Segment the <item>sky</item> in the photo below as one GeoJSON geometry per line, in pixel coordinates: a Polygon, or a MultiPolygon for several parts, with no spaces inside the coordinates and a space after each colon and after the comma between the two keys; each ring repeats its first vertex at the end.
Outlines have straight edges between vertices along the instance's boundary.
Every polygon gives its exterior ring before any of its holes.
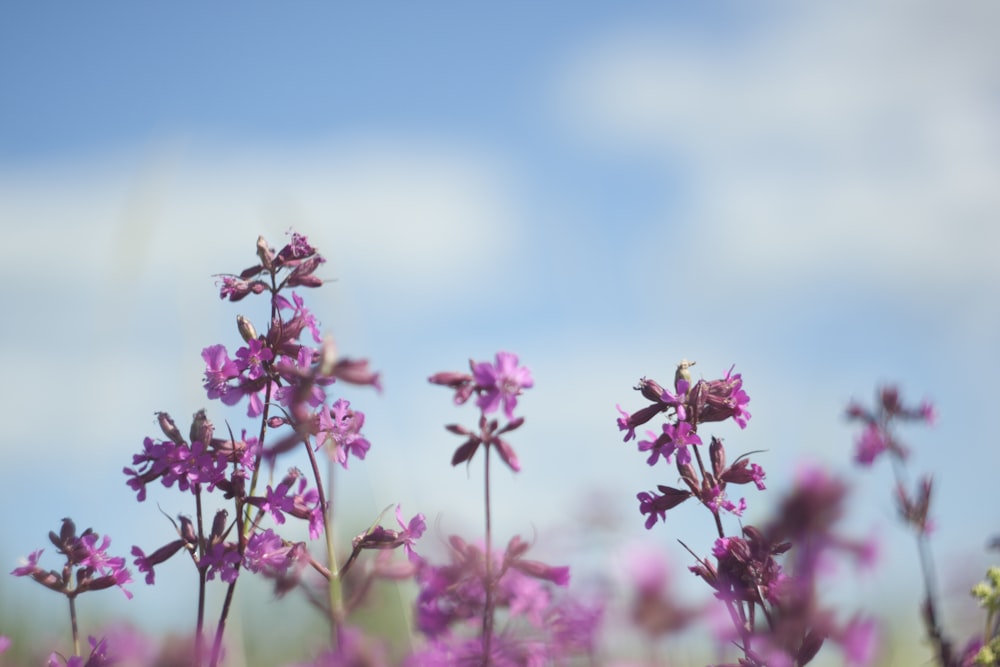
{"type": "MultiPolygon", "coordinates": [[[[843,594],[864,604],[898,599],[916,629],[917,564],[910,537],[895,524],[889,469],[852,469],[853,428],[842,417],[849,399],[870,401],[876,385],[898,381],[906,398],[934,400],[941,418],[933,429],[906,429],[913,471],[936,479],[934,551],[944,568],[941,594],[957,606],[989,562],[984,545],[1000,528],[994,490],[998,456],[989,401],[1000,366],[1000,188],[1000,8],[987,0],[796,3],[752,3],[285,3],[5,3],[0,10],[0,221],[8,250],[0,272],[6,291],[0,340],[7,350],[0,497],[13,512],[0,543],[0,561],[10,570],[68,516],[111,536],[120,552],[169,540],[171,529],[152,501],[136,505],[121,473],[165,409],[181,421],[204,405],[217,422],[246,426],[245,414],[206,403],[200,350],[218,342],[237,347],[236,314],[262,317],[263,307],[219,301],[215,277],[251,266],[258,233],[280,248],[290,228],[306,235],[327,258],[324,288],[303,295],[346,355],[369,358],[383,374],[384,394],[347,388],[343,395],[366,414],[371,454],[338,478],[337,502],[365,521],[392,503],[427,514],[438,536],[479,527],[481,482],[476,471],[448,466],[457,439],[441,427],[477,418],[425,378],[508,349],[532,369],[536,384],[520,401],[527,424],[511,437],[524,471],[496,475],[498,532],[534,536],[541,548],[563,546],[584,575],[633,540],[663,546],[682,572],[689,558],[675,540],[711,548],[706,512],[680,507],[651,532],[643,529],[634,494],[676,480],[667,467],[652,469],[616,429],[617,403],[632,411],[644,404],[632,387],[644,375],[667,384],[679,359],[696,359],[695,376],[713,380],[735,364],[751,397],[749,427],[717,426],[732,456],[751,449],[768,472],[768,492],[748,491],[749,521],[763,519],[801,466],[816,461],[850,477],[854,496],[845,530],[882,541],[883,568],[874,581],[847,579],[843,594]],[[594,511],[610,517],[615,535],[597,540],[589,529],[594,511]]],[[[191,511],[178,494],[161,490],[155,501],[168,515],[191,511]]],[[[167,608],[173,594],[136,584],[137,596],[167,608]]],[[[0,590],[19,593],[26,581],[6,581],[0,590]]]]}

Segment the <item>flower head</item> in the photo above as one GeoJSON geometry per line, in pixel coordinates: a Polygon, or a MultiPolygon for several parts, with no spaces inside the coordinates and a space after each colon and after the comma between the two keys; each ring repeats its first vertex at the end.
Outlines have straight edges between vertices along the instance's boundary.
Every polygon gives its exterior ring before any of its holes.
{"type": "Polygon", "coordinates": [[[485,415],[499,410],[501,402],[507,419],[513,419],[513,411],[517,404],[517,398],[524,389],[533,387],[533,380],[528,367],[518,366],[518,356],[512,353],[500,351],[495,355],[495,363],[483,362],[475,364],[472,369],[475,381],[481,393],[476,402],[485,415]]]}

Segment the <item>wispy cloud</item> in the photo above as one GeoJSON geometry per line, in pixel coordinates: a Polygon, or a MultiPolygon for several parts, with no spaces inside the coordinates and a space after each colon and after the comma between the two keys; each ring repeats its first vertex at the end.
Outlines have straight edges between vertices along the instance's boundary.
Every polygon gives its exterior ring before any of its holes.
{"type": "Polygon", "coordinates": [[[993,3],[847,3],[823,5],[778,4],[746,26],[695,39],[669,26],[624,28],[584,49],[567,71],[561,109],[577,129],[604,148],[657,154],[684,174],[683,206],[679,215],[692,249],[768,287],[793,275],[804,285],[833,279],[926,300],[928,289],[943,299],[1000,277],[992,256],[1000,243],[1000,150],[997,92],[1000,87],[1000,48],[992,28],[1000,17],[993,3]]]}

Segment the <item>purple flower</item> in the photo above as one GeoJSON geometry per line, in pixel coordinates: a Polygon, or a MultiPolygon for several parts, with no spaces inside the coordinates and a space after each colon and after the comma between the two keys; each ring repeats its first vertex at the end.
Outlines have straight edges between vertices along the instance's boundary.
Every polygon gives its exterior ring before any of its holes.
{"type": "MultiPolygon", "coordinates": [[[[286,667],[387,667],[389,663],[381,646],[368,640],[359,629],[344,626],[339,633],[338,644],[336,648],[325,651],[309,662],[292,664],[286,667]]],[[[428,667],[427,663],[420,663],[420,667],[428,667]]]]}
{"type": "Polygon", "coordinates": [[[873,662],[878,648],[878,627],[873,621],[854,617],[849,621],[836,638],[845,655],[845,660],[848,667],[865,667],[873,662]]]}
{"type": "Polygon", "coordinates": [[[665,522],[666,512],[691,497],[692,492],[661,485],[657,485],[662,495],[651,492],[638,492],[637,497],[640,503],[640,513],[648,516],[644,526],[649,530],[659,520],[665,522]]]}
{"type": "Polygon", "coordinates": [[[91,567],[102,575],[111,574],[123,568],[126,560],[121,557],[111,557],[106,553],[111,541],[109,537],[105,535],[100,545],[97,544],[98,536],[95,532],[81,535],[80,540],[81,551],[85,554],[79,561],[79,565],[83,567],[91,567]]]}
{"type": "Polygon", "coordinates": [[[225,346],[220,344],[211,346],[203,349],[202,356],[207,365],[204,383],[208,399],[220,399],[225,404],[231,406],[236,404],[243,395],[235,386],[229,385],[229,381],[239,377],[239,369],[234,361],[229,359],[225,346]]]}
{"type": "MultiPolygon", "coordinates": [[[[683,465],[690,464],[691,460],[690,452],[686,449],[686,445],[693,444],[702,444],[701,440],[690,424],[686,422],[679,422],[675,424],[666,422],[662,427],[662,434],[654,440],[645,440],[638,443],[639,452],[651,451],[650,455],[647,460],[648,465],[653,466],[662,455],[667,463],[671,463],[673,455],[676,451],[678,464],[683,465]]],[[[655,435],[651,431],[646,434],[651,437],[655,435]]]]}
{"type": "Polygon", "coordinates": [[[882,431],[877,424],[871,422],[857,439],[856,446],[855,461],[864,465],[870,466],[881,454],[889,449],[888,445],[882,431]]]}
{"type": "Polygon", "coordinates": [[[28,556],[26,564],[13,570],[10,574],[14,576],[31,576],[38,568],[38,560],[45,549],[38,549],[28,556]]]}
{"type": "Polygon", "coordinates": [[[724,510],[741,517],[747,506],[745,498],[741,498],[738,505],[729,500],[719,486],[715,485],[710,488],[703,498],[706,505],[715,512],[724,510]]]}
{"type": "Polygon", "coordinates": [[[293,407],[296,402],[304,402],[314,408],[322,404],[326,397],[325,391],[313,370],[313,363],[316,355],[313,349],[302,345],[299,349],[294,364],[287,358],[282,358],[277,365],[278,371],[288,384],[274,390],[274,398],[283,405],[293,407]],[[308,395],[304,392],[308,388],[308,395]]]}
{"type": "MultiPolygon", "coordinates": [[[[475,390],[474,378],[468,374],[451,371],[442,372],[436,373],[427,379],[430,383],[449,387],[456,391],[453,400],[456,405],[461,405],[465,403],[475,390]]],[[[470,360],[470,366],[474,365],[470,360]]]]}
{"type": "Polygon", "coordinates": [[[269,513],[277,524],[285,523],[285,512],[297,518],[308,520],[311,539],[315,539],[321,534],[324,524],[324,509],[319,501],[319,492],[315,489],[306,489],[308,481],[298,469],[292,469],[276,487],[267,486],[264,498],[249,496],[247,501],[269,513]],[[298,489],[293,491],[296,480],[298,481],[298,489]]]}
{"type": "Polygon", "coordinates": [[[417,555],[413,549],[413,543],[422,536],[426,529],[426,524],[425,517],[421,512],[410,519],[409,522],[404,522],[401,510],[401,505],[397,505],[396,510],[396,516],[397,522],[402,529],[399,534],[399,538],[402,540],[404,551],[409,561],[413,562],[417,562],[422,559],[417,555]]]}
{"type": "Polygon", "coordinates": [[[294,311],[292,319],[297,321],[298,328],[308,328],[315,343],[323,342],[320,332],[317,321],[314,314],[304,306],[304,300],[293,290],[292,295],[294,305],[282,296],[278,295],[274,298],[280,310],[290,309],[294,311]]]}
{"type": "MultiPolygon", "coordinates": [[[[168,543],[147,556],[139,546],[133,546],[131,553],[135,557],[133,561],[139,571],[146,572],[145,583],[152,586],[155,582],[155,574],[154,567],[166,561],[175,554],[188,543],[182,538],[168,543]]],[[[185,529],[182,534],[187,533],[189,537],[193,537],[193,527],[189,519],[181,518],[182,525],[185,529]]],[[[193,541],[189,544],[194,546],[193,541]]]]}
{"type": "Polygon", "coordinates": [[[123,586],[131,581],[131,575],[125,567],[125,558],[108,556],[107,551],[111,541],[106,535],[103,539],[89,527],[78,537],[75,524],[70,518],[64,518],[58,535],[55,531],[49,533],[49,539],[66,561],[60,571],[43,569],[37,565],[43,550],[39,549],[30,554],[25,565],[15,568],[10,574],[21,577],[28,576],[47,588],[67,595],[75,596],[88,591],[100,590],[117,585],[130,600],[133,595],[123,586]],[[75,586],[70,587],[71,582],[75,582],[75,586]]]}
{"type": "Polygon", "coordinates": [[[254,380],[261,378],[265,375],[264,364],[273,360],[274,356],[273,352],[260,339],[254,338],[248,341],[247,347],[242,347],[237,350],[236,355],[237,359],[234,363],[240,373],[245,373],[249,379],[254,380]]]}
{"type": "Polygon", "coordinates": [[[686,409],[685,404],[686,398],[690,385],[689,381],[681,379],[677,381],[675,386],[676,394],[665,388],[658,399],[664,405],[674,408],[678,420],[683,421],[687,419],[686,409]]]}
{"type": "Polygon", "coordinates": [[[347,469],[349,454],[363,461],[370,447],[370,442],[361,435],[360,430],[364,426],[365,416],[363,412],[351,410],[349,401],[339,399],[328,409],[323,409],[319,416],[319,430],[317,436],[317,448],[325,444],[329,444],[328,451],[331,457],[347,469]]]}
{"type": "Polygon", "coordinates": [[[622,409],[619,405],[615,405],[621,416],[617,419],[619,430],[627,432],[622,442],[626,442],[636,437],[635,432],[636,427],[646,423],[654,417],[664,411],[664,406],[660,404],[654,404],[645,407],[631,414],[622,409]]]}
{"type": "Polygon", "coordinates": [[[243,560],[244,566],[249,570],[256,573],[263,573],[273,576],[283,575],[293,563],[292,553],[293,547],[284,545],[282,538],[271,529],[253,534],[248,541],[243,560]]]}
{"type": "Polygon", "coordinates": [[[513,411],[517,404],[517,397],[525,389],[533,387],[533,380],[528,367],[518,366],[518,355],[502,351],[495,354],[495,364],[480,362],[473,366],[473,376],[477,385],[482,392],[477,400],[477,405],[485,415],[497,411],[502,403],[507,419],[513,419],[513,411]]]}
{"type": "Polygon", "coordinates": [[[204,555],[199,562],[199,568],[207,569],[206,578],[210,580],[214,579],[215,575],[219,574],[222,581],[229,583],[235,582],[238,576],[241,559],[237,546],[232,543],[216,543],[204,555]]]}

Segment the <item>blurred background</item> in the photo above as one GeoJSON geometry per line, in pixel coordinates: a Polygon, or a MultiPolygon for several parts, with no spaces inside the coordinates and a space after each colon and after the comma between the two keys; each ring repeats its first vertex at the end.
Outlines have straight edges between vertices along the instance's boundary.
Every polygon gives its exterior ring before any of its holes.
{"type": "MultiPolygon", "coordinates": [[[[7,518],[0,539],[0,564],[9,573],[67,516],[112,538],[112,553],[126,556],[134,543],[149,552],[174,536],[166,515],[194,512],[189,498],[159,487],[139,505],[121,473],[165,409],[183,425],[203,405],[218,425],[251,426],[242,409],[207,404],[200,350],[218,342],[237,348],[236,314],[265,325],[263,304],[220,302],[214,276],[252,266],[258,233],[280,248],[290,228],[306,235],[328,260],[320,273],[331,282],[303,296],[346,356],[367,357],[383,374],[384,394],[346,388],[342,395],[367,414],[368,458],[337,478],[336,496],[346,537],[359,533],[390,503],[428,516],[430,552],[452,532],[481,532],[481,470],[448,465],[458,440],[443,424],[475,422],[475,408],[456,409],[447,390],[426,384],[427,375],[512,350],[532,369],[536,384],[519,403],[527,424],[510,438],[524,466],[519,475],[497,468],[494,517],[501,542],[518,533],[536,542],[537,556],[574,566],[574,588],[617,586],[620,552],[637,543],[663,548],[686,600],[706,598],[677,539],[707,555],[713,535],[707,511],[685,504],[647,532],[634,495],[677,478],[670,467],[652,468],[616,428],[616,404],[633,411],[645,403],[632,387],[644,375],[668,384],[680,358],[696,359],[695,378],[742,371],[753,417],[745,432],[728,423],[706,430],[725,439],[731,457],[752,449],[768,474],[769,491],[746,490],[749,522],[765,520],[801,465],[816,461],[850,477],[853,495],[844,533],[879,539],[882,561],[875,574],[842,573],[828,593],[846,612],[863,607],[880,616],[889,636],[885,665],[925,660],[917,609],[922,591],[913,540],[896,522],[888,466],[858,472],[851,465],[855,429],[842,418],[848,400],[870,401],[878,384],[898,381],[907,400],[934,400],[940,415],[936,428],[905,430],[913,471],[935,474],[934,550],[948,627],[963,641],[977,625],[963,624],[968,590],[990,562],[985,543],[1000,531],[993,378],[1000,372],[1000,40],[1000,7],[988,0],[847,2],[409,3],[3,3],[0,10],[0,214],[7,259],[0,264],[6,377],[1,384],[0,495],[7,518]]],[[[137,576],[131,603],[115,590],[82,598],[83,626],[125,616],[149,632],[189,632],[193,621],[194,581],[189,563],[168,563],[150,588],[137,576]]],[[[66,646],[65,601],[29,581],[5,576],[0,579],[0,633],[66,646]]],[[[247,647],[263,614],[295,619],[264,592],[245,592],[247,647]]],[[[58,566],[50,545],[41,564],[58,566]]]]}

